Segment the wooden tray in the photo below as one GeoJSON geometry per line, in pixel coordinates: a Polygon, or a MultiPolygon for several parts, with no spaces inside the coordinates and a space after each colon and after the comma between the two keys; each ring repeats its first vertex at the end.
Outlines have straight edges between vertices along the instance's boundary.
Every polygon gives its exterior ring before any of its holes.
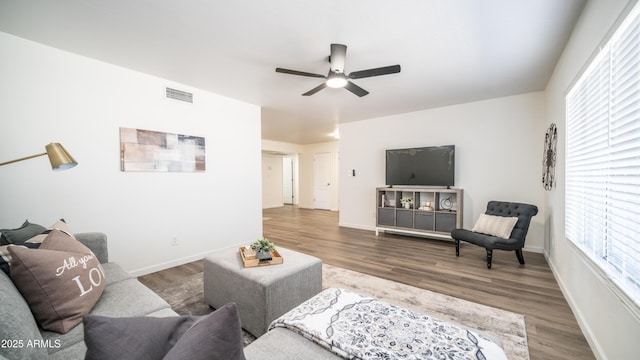
{"type": "Polygon", "coordinates": [[[240,255],[242,259],[243,265],[244,268],[253,267],[272,265],[281,264],[283,263],[283,259],[277,250],[271,251],[272,260],[266,261],[261,261],[256,258],[252,258],[250,259],[245,257],[244,252],[244,246],[239,248],[240,255]]]}

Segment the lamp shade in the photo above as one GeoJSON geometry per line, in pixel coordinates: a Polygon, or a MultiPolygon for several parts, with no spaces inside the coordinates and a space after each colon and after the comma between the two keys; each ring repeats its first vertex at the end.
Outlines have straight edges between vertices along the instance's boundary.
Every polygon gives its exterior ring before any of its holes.
{"type": "Polygon", "coordinates": [[[78,164],[74,158],[68,153],[60,143],[49,143],[45,148],[51,164],[53,170],[56,171],[70,169],[78,164]]]}

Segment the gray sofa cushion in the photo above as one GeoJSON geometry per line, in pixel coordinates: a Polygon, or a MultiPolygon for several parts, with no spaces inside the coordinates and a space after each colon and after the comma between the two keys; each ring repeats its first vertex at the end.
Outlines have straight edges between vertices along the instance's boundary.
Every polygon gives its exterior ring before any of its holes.
{"type": "Polygon", "coordinates": [[[59,360],[80,359],[84,359],[86,351],[86,347],[84,341],[80,341],[66,348],[62,348],[58,351],[54,353],[49,354],[48,360],[59,360]]]}
{"type": "Polygon", "coordinates": [[[283,360],[296,360],[303,359],[326,360],[338,360],[342,358],[312,341],[285,328],[276,328],[269,331],[247,346],[244,350],[245,356],[247,360],[276,359],[283,360]]]}
{"type": "Polygon", "coordinates": [[[107,287],[113,284],[126,280],[134,278],[126,272],[125,272],[119,264],[115,263],[103,263],[102,266],[105,273],[106,283],[107,287]]]}
{"type": "Polygon", "coordinates": [[[146,315],[146,316],[159,317],[163,317],[178,316],[179,314],[177,313],[169,307],[168,307],[157,311],[155,311],[151,313],[146,315]]]}
{"type": "Polygon", "coordinates": [[[41,338],[38,327],[26,302],[10,279],[4,272],[0,272],[0,318],[3,322],[0,326],[0,339],[7,340],[16,340],[15,347],[11,346],[6,346],[0,347],[0,355],[10,359],[42,359],[47,357],[47,349],[43,347],[27,347],[26,341],[41,340],[41,338]],[[18,343],[22,340],[22,344],[18,343]]]}
{"type": "Polygon", "coordinates": [[[86,246],[91,249],[94,254],[98,259],[100,263],[107,263],[109,260],[108,256],[107,239],[105,233],[95,232],[87,232],[83,233],[74,233],[75,238],[86,246]]]}
{"type": "Polygon", "coordinates": [[[148,288],[140,283],[137,279],[130,279],[118,282],[107,287],[104,292],[101,299],[95,306],[91,312],[92,314],[115,317],[129,317],[146,315],[164,308],[170,307],[169,304],[148,288]]]}

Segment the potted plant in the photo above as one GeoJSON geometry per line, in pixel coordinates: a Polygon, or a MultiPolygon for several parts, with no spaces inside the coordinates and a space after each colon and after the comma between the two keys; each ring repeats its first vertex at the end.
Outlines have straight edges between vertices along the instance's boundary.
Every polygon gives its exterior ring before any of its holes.
{"type": "Polygon", "coordinates": [[[265,238],[260,238],[256,240],[258,241],[253,242],[250,246],[256,253],[256,259],[262,260],[271,258],[271,251],[276,249],[274,244],[265,238]]]}
{"type": "Polygon", "coordinates": [[[411,206],[413,199],[409,197],[403,197],[405,198],[401,198],[401,202],[404,206],[404,208],[409,209],[411,206]]]}

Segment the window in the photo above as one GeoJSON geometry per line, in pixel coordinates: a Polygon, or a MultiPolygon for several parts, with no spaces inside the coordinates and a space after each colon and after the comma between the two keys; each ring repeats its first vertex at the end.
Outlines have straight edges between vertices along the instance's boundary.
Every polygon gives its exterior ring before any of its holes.
{"type": "Polygon", "coordinates": [[[606,276],[636,304],[640,307],[640,15],[640,5],[636,5],[580,78],[566,97],[567,114],[566,177],[565,204],[566,208],[565,229],[567,238],[589,257],[606,276]]]}

